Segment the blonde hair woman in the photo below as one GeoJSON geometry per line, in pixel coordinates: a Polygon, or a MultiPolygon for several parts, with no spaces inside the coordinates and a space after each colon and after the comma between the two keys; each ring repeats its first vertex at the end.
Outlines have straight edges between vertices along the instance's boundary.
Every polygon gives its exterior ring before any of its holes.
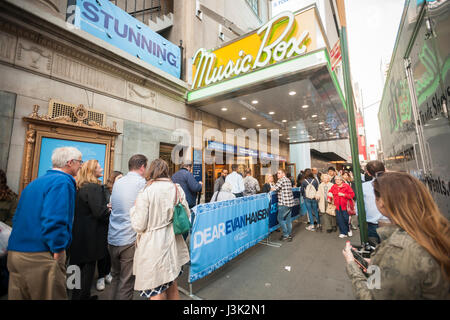
{"type": "Polygon", "coordinates": [[[372,290],[368,289],[366,278],[354,261],[349,242],[343,252],[344,256],[347,262],[347,272],[352,281],[353,290],[357,299],[448,299],[450,275],[450,223],[440,212],[430,193],[423,183],[407,173],[393,172],[387,172],[378,176],[373,182],[376,205],[379,211],[391,221],[393,226],[382,227],[377,230],[382,241],[369,260],[369,265],[377,266],[380,270],[380,284],[379,289],[372,290]]]}
{"type": "Polygon", "coordinates": [[[321,183],[316,194],[316,199],[318,202],[319,212],[322,217],[326,232],[330,233],[337,230],[336,219],[336,215],[334,205],[328,201],[328,193],[333,185],[330,181],[331,177],[327,174],[321,174],[321,183]]]}
{"type": "Polygon", "coordinates": [[[262,188],[262,192],[265,193],[270,192],[270,189],[275,186],[274,179],[273,175],[269,174],[265,175],[265,182],[262,188]]]}
{"type": "Polygon", "coordinates": [[[135,282],[135,290],[139,290],[142,296],[152,300],[179,300],[177,278],[181,274],[182,266],[189,261],[189,252],[182,235],[175,235],[172,222],[173,216],[173,209],[176,202],[180,201],[184,207],[189,217],[190,214],[189,207],[183,190],[179,185],[172,182],[169,177],[169,169],[167,163],[161,159],[156,159],[151,163],[146,177],[149,182],[146,188],[138,193],[135,205],[130,211],[131,223],[132,227],[137,233],[136,246],[133,267],[133,273],[136,277],[135,282]]]}
{"type": "Polygon", "coordinates": [[[97,296],[90,296],[90,290],[94,276],[96,262],[104,258],[107,254],[107,241],[109,210],[107,206],[107,200],[105,196],[104,188],[99,178],[103,177],[103,169],[97,160],[89,160],[83,164],[76,177],[77,185],[77,193],[75,203],[75,213],[72,234],[73,239],[70,250],[70,264],[77,265],[81,268],[81,289],[73,290],[72,299],[76,300],[97,299],[97,296]]]}

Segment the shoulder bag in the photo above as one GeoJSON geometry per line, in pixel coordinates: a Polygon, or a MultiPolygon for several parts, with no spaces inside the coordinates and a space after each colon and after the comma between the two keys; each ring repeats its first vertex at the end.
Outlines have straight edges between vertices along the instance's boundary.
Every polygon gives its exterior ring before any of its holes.
{"type": "Polygon", "coordinates": [[[175,235],[182,234],[189,232],[191,227],[191,224],[187,214],[185,208],[181,202],[179,197],[178,194],[178,187],[174,184],[175,190],[176,188],[175,202],[173,210],[173,227],[175,235]]]}

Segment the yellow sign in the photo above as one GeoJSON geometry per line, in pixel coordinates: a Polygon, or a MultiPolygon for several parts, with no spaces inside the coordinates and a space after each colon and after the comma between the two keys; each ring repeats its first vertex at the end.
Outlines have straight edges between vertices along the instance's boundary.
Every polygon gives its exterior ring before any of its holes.
{"type": "Polygon", "coordinates": [[[295,15],[291,12],[286,11],[273,18],[257,30],[245,37],[237,40],[228,45],[217,49],[211,52],[204,49],[199,49],[195,54],[193,58],[193,73],[194,77],[192,89],[203,87],[272,64],[280,62],[293,56],[300,55],[317,48],[317,39],[316,34],[317,26],[314,8],[312,8],[295,15]]]}

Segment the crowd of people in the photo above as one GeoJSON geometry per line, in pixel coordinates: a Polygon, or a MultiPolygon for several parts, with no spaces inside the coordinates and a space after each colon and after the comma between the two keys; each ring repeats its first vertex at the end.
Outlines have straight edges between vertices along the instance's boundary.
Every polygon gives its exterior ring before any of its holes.
{"type": "MultiPolygon", "coordinates": [[[[54,149],[52,156],[52,168],[43,176],[32,181],[22,192],[20,199],[6,186],[6,175],[0,170],[0,210],[2,220],[13,224],[8,246],[7,267],[9,275],[8,299],[67,299],[66,280],[66,265],[79,266],[81,277],[79,287],[72,290],[71,300],[93,300],[99,298],[90,292],[95,282],[97,290],[104,290],[106,284],[111,284],[110,299],[131,300],[136,289],[142,297],[153,300],[168,299],[179,299],[177,280],[190,259],[185,235],[174,233],[172,223],[174,206],[181,203],[189,218],[203,184],[193,177],[191,164],[183,164],[179,170],[170,177],[168,164],[159,158],[149,163],[144,155],[133,155],[128,162],[128,174],[113,171],[104,184],[102,180],[104,170],[96,159],[83,162],[81,152],[72,146],[54,149]],[[98,278],[94,279],[96,267],[98,278]]],[[[366,277],[355,262],[348,244],[343,251],[348,271],[357,298],[445,298],[449,291],[450,259],[449,221],[440,213],[429,192],[420,181],[406,173],[386,172],[382,161],[370,161],[366,167],[363,188],[369,238],[378,248],[368,262],[382,268],[383,290],[370,291],[363,281],[366,277]],[[408,263],[418,257],[418,263],[408,263]]],[[[237,165],[231,165],[231,174],[224,168],[216,181],[211,202],[228,200],[263,192],[276,192],[278,199],[278,220],[282,233],[280,240],[289,242],[293,240],[291,215],[294,204],[293,186],[299,187],[307,213],[309,231],[339,232],[339,238],[351,237],[357,223],[352,217],[356,215],[353,173],[346,171],[338,172],[331,166],[325,174],[314,168],[302,170],[296,181],[282,169],[277,170],[276,176],[266,175],[263,187],[253,176],[250,168],[239,174],[237,165]]]]}

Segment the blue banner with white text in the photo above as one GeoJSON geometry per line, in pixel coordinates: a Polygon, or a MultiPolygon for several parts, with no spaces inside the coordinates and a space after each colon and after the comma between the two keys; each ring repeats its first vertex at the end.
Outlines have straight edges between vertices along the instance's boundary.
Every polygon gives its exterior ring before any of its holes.
{"type": "MultiPolygon", "coordinates": [[[[144,23],[138,20],[108,0],[76,0],[76,6],[72,5],[67,6],[71,13],[68,17],[68,22],[72,23],[78,28],[91,34],[96,37],[101,39],[114,46],[121,49],[138,58],[180,79],[181,65],[181,49],[151,29],[144,23]]],[[[68,2],[70,5],[74,0],[68,2]]]]}
{"type": "Polygon", "coordinates": [[[268,194],[258,194],[251,196],[243,197],[231,200],[202,204],[193,208],[195,217],[191,231],[190,246],[190,256],[191,260],[189,282],[193,282],[209,274],[268,236],[269,226],[269,198],[268,194]]]}

